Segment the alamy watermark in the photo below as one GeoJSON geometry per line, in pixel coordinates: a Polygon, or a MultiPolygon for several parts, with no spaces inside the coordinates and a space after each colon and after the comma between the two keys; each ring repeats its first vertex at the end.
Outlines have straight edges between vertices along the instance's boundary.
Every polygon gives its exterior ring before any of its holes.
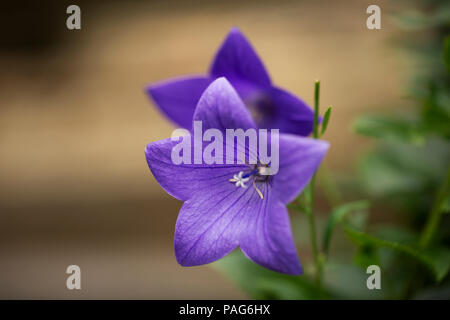
{"type": "Polygon", "coordinates": [[[81,10],[79,6],[77,5],[69,5],[66,10],[66,14],[71,14],[67,17],[66,21],[66,25],[69,30],[80,30],[81,28],[81,10]]]}
{"type": "Polygon", "coordinates": [[[381,288],[381,270],[379,266],[377,265],[371,265],[367,267],[366,273],[371,275],[367,278],[366,285],[369,290],[379,289],[378,290],[382,289],[381,288]]]}
{"type": "Polygon", "coordinates": [[[244,131],[243,129],[226,129],[225,134],[220,130],[211,127],[203,132],[202,121],[194,121],[193,128],[193,138],[190,132],[184,129],[178,129],[173,132],[171,139],[178,142],[172,149],[171,156],[172,162],[177,165],[186,164],[204,164],[208,165],[217,164],[244,164],[258,166],[266,169],[260,169],[258,173],[261,175],[273,175],[277,173],[279,169],[279,129],[271,129],[269,133],[267,129],[258,129],[250,128],[244,131]]]}
{"type": "Polygon", "coordinates": [[[366,13],[371,15],[367,18],[366,23],[366,25],[369,30],[380,30],[381,28],[381,10],[379,6],[377,5],[369,5],[366,10],[366,13]]]}
{"type": "Polygon", "coordinates": [[[69,274],[66,281],[66,286],[68,290],[72,290],[76,289],[77,290],[81,290],[81,270],[79,266],[77,265],[69,265],[66,270],[66,274],[69,274]]]}

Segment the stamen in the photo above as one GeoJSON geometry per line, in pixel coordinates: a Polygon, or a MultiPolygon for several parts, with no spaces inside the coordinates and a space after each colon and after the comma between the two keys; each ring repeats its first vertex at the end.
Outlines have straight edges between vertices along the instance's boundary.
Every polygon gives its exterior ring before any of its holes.
{"type": "Polygon", "coordinates": [[[262,193],[256,185],[255,180],[253,180],[253,185],[261,199],[262,201],[263,199],[263,195],[262,193]]]}

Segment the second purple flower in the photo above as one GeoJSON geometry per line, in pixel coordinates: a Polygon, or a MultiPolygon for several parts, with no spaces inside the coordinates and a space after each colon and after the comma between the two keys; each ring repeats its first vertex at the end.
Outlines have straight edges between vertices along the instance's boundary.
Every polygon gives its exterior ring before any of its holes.
{"type": "Polygon", "coordinates": [[[313,126],[313,112],[303,100],[282,89],[274,86],[262,62],[250,44],[238,28],[232,28],[216,55],[211,65],[208,76],[189,76],[170,80],[148,86],[147,91],[161,111],[172,121],[179,126],[190,130],[194,111],[200,97],[209,84],[219,77],[226,77],[236,90],[260,128],[278,129],[283,133],[289,133],[303,136],[307,136],[311,133],[313,126]]]}

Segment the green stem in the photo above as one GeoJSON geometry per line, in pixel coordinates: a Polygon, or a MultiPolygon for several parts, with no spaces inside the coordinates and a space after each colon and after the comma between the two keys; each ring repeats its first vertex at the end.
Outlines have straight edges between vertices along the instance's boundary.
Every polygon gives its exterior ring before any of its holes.
{"type": "Polygon", "coordinates": [[[314,198],[315,192],[314,192],[316,176],[315,173],[311,180],[309,194],[310,192],[309,203],[309,209],[307,213],[308,220],[310,232],[310,238],[313,256],[315,267],[315,278],[316,284],[319,288],[321,286],[322,268],[322,264],[320,258],[320,254],[317,242],[316,226],[315,219],[315,211],[314,198]]]}
{"type": "MultiPolygon", "coordinates": [[[[307,213],[310,232],[310,237],[312,250],[315,266],[315,275],[316,285],[320,288],[321,284],[322,272],[322,266],[319,249],[317,243],[317,239],[315,217],[315,192],[315,188],[316,172],[312,178],[309,187],[309,209],[307,213]]],[[[319,104],[320,84],[319,80],[315,82],[314,101],[314,120],[313,135],[314,139],[319,139],[318,117],[319,119],[319,104]]]]}
{"type": "Polygon", "coordinates": [[[444,181],[437,194],[427,221],[425,226],[422,232],[420,240],[419,245],[421,249],[426,249],[431,242],[439,225],[441,218],[443,210],[443,206],[446,200],[449,195],[450,175],[450,166],[444,181]]]}
{"type": "Polygon", "coordinates": [[[316,139],[320,138],[319,137],[318,118],[319,120],[319,105],[320,85],[320,81],[318,80],[315,81],[314,101],[314,118],[313,137],[316,139]]]}

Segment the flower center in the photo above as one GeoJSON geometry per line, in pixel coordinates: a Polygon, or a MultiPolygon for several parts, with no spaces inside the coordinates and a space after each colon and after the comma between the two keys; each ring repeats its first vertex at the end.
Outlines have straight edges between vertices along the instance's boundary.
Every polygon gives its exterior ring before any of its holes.
{"type": "Polygon", "coordinates": [[[257,192],[261,199],[263,199],[263,195],[257,186],[255,182],[263,182],[267,181],[269,177],[270,167],[265,164],[259,163],[256,165],[254,165],[252,169],[246,173],[242,171],[234,175],[232,179],[229,179],[229,181],[235,183],[235,186],[245,188],[247,187],[246,183],[253,177],[252,182],[253,186],[257,192]]]}
{"type": "Polygon", "coordinates": [[[245,99],[245,103],[251,114],[256,123],[261,125],[267,123],[268,119],[273,118],[275,112],[274,107],[272,103],[270,98],[261,94],[257,94],[245,99]]]}

